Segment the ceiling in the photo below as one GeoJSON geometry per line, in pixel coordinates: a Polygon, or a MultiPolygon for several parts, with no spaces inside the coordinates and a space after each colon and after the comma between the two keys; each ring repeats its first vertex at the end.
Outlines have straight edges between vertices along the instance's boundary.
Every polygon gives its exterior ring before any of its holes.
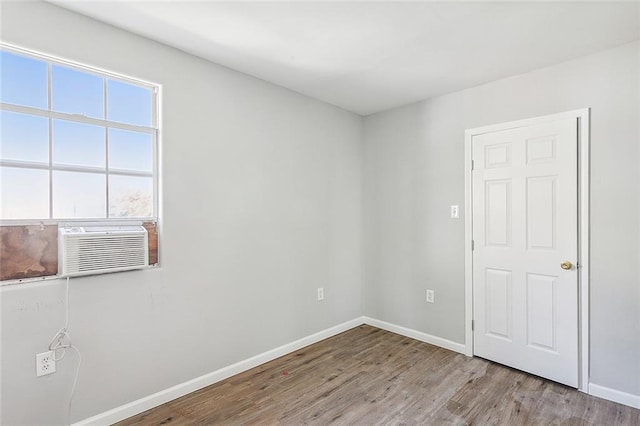
{"type": "Polygon", "coordinates": [[[106,1],[50,0],[55,4],[153,39],[214,62],[360,114],[365,115],[539,68],[640,39],[640,2],[404,2],[393,1],[381,2],[264,2],[162,1],[110,0],[106,1]]]}

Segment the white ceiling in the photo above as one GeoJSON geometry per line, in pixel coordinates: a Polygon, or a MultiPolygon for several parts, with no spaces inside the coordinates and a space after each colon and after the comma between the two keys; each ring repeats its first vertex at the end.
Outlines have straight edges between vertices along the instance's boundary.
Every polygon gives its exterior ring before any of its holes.
{"type": "Polygon", "coordinates": [[[163,1],[104,1],[52,0],[56,4],[156,40],[217,63],[363,115],[372,113],[528,71],[632,41],[640,38],[640,6],[639,2],[425,2],[263,2],[163,1]]]}

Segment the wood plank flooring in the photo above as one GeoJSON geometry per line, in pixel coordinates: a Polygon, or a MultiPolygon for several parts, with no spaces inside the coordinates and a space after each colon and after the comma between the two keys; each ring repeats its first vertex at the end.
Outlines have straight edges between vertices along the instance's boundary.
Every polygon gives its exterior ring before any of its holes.
{"type": "Polygon", "coordinates": [[[640,425],[640,410],[586,395],[568,387],[478,358],[472,358],[376,328],[363,325],[295,352],[123,421],[119,425],[186,425],[201,424],[256,425],[497,425],[640,425]]]}

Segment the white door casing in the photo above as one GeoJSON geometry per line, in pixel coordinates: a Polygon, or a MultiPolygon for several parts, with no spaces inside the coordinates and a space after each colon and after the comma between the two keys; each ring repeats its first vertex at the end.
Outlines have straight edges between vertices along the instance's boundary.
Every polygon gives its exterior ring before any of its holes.
{"type": "Polygon", "coordinates": [[[586,149],[578,147],[585,142],[587,110],[583,110],[467,131],[467,163],[473,162],[473,171],[467,174],[467,235],[472,239],[475,247],[467,251],[466,268],[467,319],[474,319],[474,332],[467,323],[467,352],[525,371],[585,390],[588,371],[586,344],[587,293],[578,266],[583,267],[588,246],[581,232],[588,218],[582,212],[587,206],[585,197],[579,197],[579,192],[587,189],[580,175],[587,176],[582,156],[586,155],[586,149]],[[570,261],[573,265],[567,270],[560,268],[563,261],[570,261]]]}

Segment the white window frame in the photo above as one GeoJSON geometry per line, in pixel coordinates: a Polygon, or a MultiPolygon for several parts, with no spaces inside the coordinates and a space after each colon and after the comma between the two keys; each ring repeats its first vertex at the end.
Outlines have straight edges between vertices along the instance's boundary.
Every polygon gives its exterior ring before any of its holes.
{"type": "Polygon", "coordinates": [[[38,170],[49,170],[48,182],[49,186],[48,197],[49,217],[45,219],[0,219],[0,226],[43,224],[91,223],[127,224],[159,221],[159,165],[160,115],[160,85],[150,82],[126,76],[76,62],[55,57],[5,43],[0,43],[0,49],[9,52],[45,62],[47,66],[47,109],[12,104],[0,102],[0,110],[48,118],[49,157],[48,164],[25,161],[0,159],[0,166],[38,170]],[[113,80],[150,89],[152,94],[152,122],[150,127],[129,124],[90,117],[80,114],[57,112],[52,110],[52,65],[59,65],[102,78],[104,79],[104,106],[106,115],[108,98],[108,80],[113,80]],[[105,207],[105,217],[79,218],[53,218],[53,175],[54,171],[86,172],[104,174],[106,181],[105,207]],[[97,125],[105,128],[105,168],[98,167],[65,165],[54,165],[52,156],[53,138],[52,125],[54,119],[61,119],[77,123],[97,125]],[[109,175],[137,177],[151,177],[153,186],[152,215],[147,217],[109,217],[109,175]],[[151,135],[153,155],[151,172],[109,169],[109,128],[133,131],[151,135]]]}

